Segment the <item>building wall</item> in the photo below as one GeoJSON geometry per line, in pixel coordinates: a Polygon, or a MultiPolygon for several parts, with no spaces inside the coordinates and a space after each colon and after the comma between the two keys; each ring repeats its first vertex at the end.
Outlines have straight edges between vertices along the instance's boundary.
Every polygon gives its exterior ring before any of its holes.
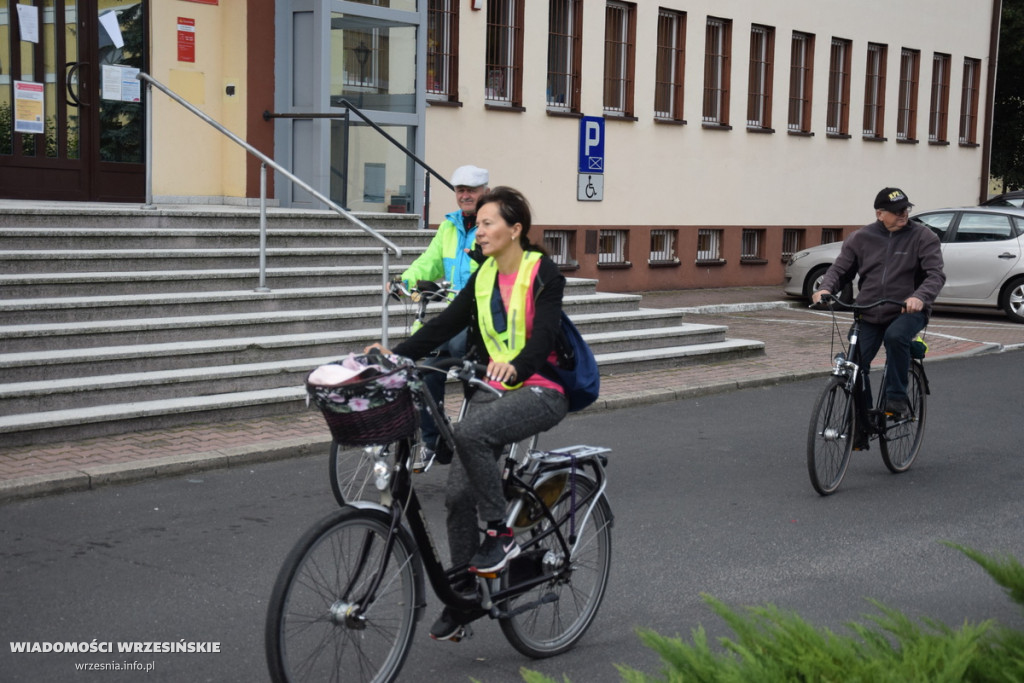
{"type": "MultiPolygon", "coordinates": [[[[536,229],[574,230],[579,275],[599,278],[601,290],[625,290],[777,283],[783,279],[782,230],[788,226],[806,229],[804,247],[820,243],[822,227],[849,230],[875,219],[871,203],[878,189],[890,185],[902,187],[920,209],[976,203],[982,182],[982,148],[957,145],[963,57],[981,59],[978,141],[983,140],[992,4],[955,0],[936,12],[930,0],[842,2],[838,0],[790,0],[785,3],[764,3],[757,0],[662,0],[636,3],[635,121],[606,119],[604,199],[598,203],[577,201],[578,118],[548,115],[545,102],[548,2],[525,2],[524,111],[497,111],[484,107],[484,62],[487,14],[460,2],[459,51],[459,107],[437,106],[427,109],[426,160],[444,173],[466,162],[489,168],[493,184],[509,184],[523,190],[534,206],[536,229]],[[659,7],[686,12],[684,126],[654,122],[653,102],[657,14],[659,7]],[[707,129],[701,125],[706,16],[732,19],[730,130],[707,129]],[[752,134],[746,128],[749,39],[752,23],[775,27],[773,134],[752,134]],[[815,34],[812,136],[797,136],[786,133],[792,31],[815,34]],[[852,40],[849,140],[825,136],[830,48],[832,37],[852,40]],[[884,142],[865,141],[861,134],[867,42],[887,44],[884,142]],[[900,55],[902,47],[920,50],[916,144],[896,142],[900,55]],[[933,52],[951,55],[948,146],[927,143],[933,52]],[[629,229],[629,268],[598,268],[596,254],[584,254],[585,231],[605,228],[629,229]],[[678,267],[647,267],[650,228],[678,228],[678,267]],[[711,266],[695,264],[697,231],[703,227],[721,228],[724,263],[711,266]],[[740,263],[739,245],[743,228],[765,228],[764,262],[740,263]]],[[[605,2],[586,1],[583,10],[582,115],[602,116],[605,2]]],[[[446,191],[435,193],[431,217],[439,216],[453,204],[446,191]]]]}
{"type": "MultiPolygon", "coordinates": [[[[242,139],[248,135],[250,101],[248,75],[249,55],[258,56],[259,43],[249,43],[247,29],[249,3],[238,0],[222,0],[216,5],[181,2],[151,2],[151,75],[242,139]],[[177,26],[179,17],[195,19],[195,62],[178,61],[177,26]],[[235,94],[227,93],[231,86],[235,94]]],[[[247,155],[242,148],[162,93],[154,90],[152,102],[154,120],[153,193],[156,200],[201,203],[243,202],[247,194],[247,155]]],[[[273,22],[272,0],[262,0],[270,9],[266,17],[273,22]]],[[[247,195],[258,197],[258,186],[247,195]]],[[[267,78],[273,83],[272,70],[267,78]]],[[[265,47],[272,52],[271,42],[265,47]]]]}

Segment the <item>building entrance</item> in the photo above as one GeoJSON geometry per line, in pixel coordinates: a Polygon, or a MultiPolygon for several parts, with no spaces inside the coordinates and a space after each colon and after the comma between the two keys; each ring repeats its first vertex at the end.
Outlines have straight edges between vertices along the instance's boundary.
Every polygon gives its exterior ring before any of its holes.
{"type": "Polygon", "coordinates": [[[147,67],[146,0],[7,0],[0,0],[0,198],[127,202],[142,201],[145,197],[145,94],[134,74],[147,67]]]}

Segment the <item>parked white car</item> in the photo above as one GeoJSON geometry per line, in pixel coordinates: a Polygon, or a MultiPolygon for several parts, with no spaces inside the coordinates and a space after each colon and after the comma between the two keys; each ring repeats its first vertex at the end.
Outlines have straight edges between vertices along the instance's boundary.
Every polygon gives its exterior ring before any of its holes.
{"type": "MultiPolygon", "coordinates": [[[[982,206],[944,209],[924,212],[911,217],[931,228],[941,240],[946,282],[936,301],[941,306],[999,307],[1013,322],[1024,323],[1024,209],[1009,207],[986,207],[982,206]]],[[[839,254],[841,243],[837,242],[801,250],[792,256],[786,267],[784,289],[787,295],[809,298],[818,287],[825,272],[839,254]]],[[[853,286],[839,295],[845,300],[853,300],[853,286]]]]}

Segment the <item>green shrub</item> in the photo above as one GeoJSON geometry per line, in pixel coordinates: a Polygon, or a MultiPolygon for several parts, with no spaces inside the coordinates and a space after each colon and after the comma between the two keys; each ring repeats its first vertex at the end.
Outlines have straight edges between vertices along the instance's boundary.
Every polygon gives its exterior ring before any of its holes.
{"type": "MultiPolygon", "coordinates": [[[[712,647],[702,626],[691,631],[691,642],[663,636],[649,629],[638,629],[640,640],[659,655],[664,666],[658,677],[621,665],[616,666],[623,681],[637,683],[697,681],[714,683],[792,681],[812,683],[854,682],[958,681],[1024,681],[1024,634],[988,621],[977,624],[966,623],[956,630],[929,618],[914,622],[900,612],[872,600],[880,614],[868,616],[869,624],[847,623],[854,635],[843,635],[809,623],[796,614],[769,605],[736,610],[705,594],[704,601],[724,620],[735,636],[719,638],[718,647],[712,647]]],[[[1024,606],[1024,567],[1013,557],[992,557],[955,544],[948,544],[981,565],[1018,605],[1024,606]]],[[[524,669],[522,678],[529,683],[556,683],[551,679],[524,669]]]]}

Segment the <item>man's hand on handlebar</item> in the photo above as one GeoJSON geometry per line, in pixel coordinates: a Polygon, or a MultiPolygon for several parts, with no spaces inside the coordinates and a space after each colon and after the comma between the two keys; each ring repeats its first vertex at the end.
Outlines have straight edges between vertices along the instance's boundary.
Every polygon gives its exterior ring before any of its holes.
{"type": "Polygon", "coordinates": [[[826,304],[829,299],[833,297],[832,293],[829,290],[824,289],[816,291],[812,295],[812,305],[816,305],[823,302],[822,301],[824,298],[826,304]]]}
{"type": "Polygon", "coordinates": [[[924,302],[918,298],[912,296],[905,299],[903,311],[909,313],[921,312],[924,308],[924,302]]]}

